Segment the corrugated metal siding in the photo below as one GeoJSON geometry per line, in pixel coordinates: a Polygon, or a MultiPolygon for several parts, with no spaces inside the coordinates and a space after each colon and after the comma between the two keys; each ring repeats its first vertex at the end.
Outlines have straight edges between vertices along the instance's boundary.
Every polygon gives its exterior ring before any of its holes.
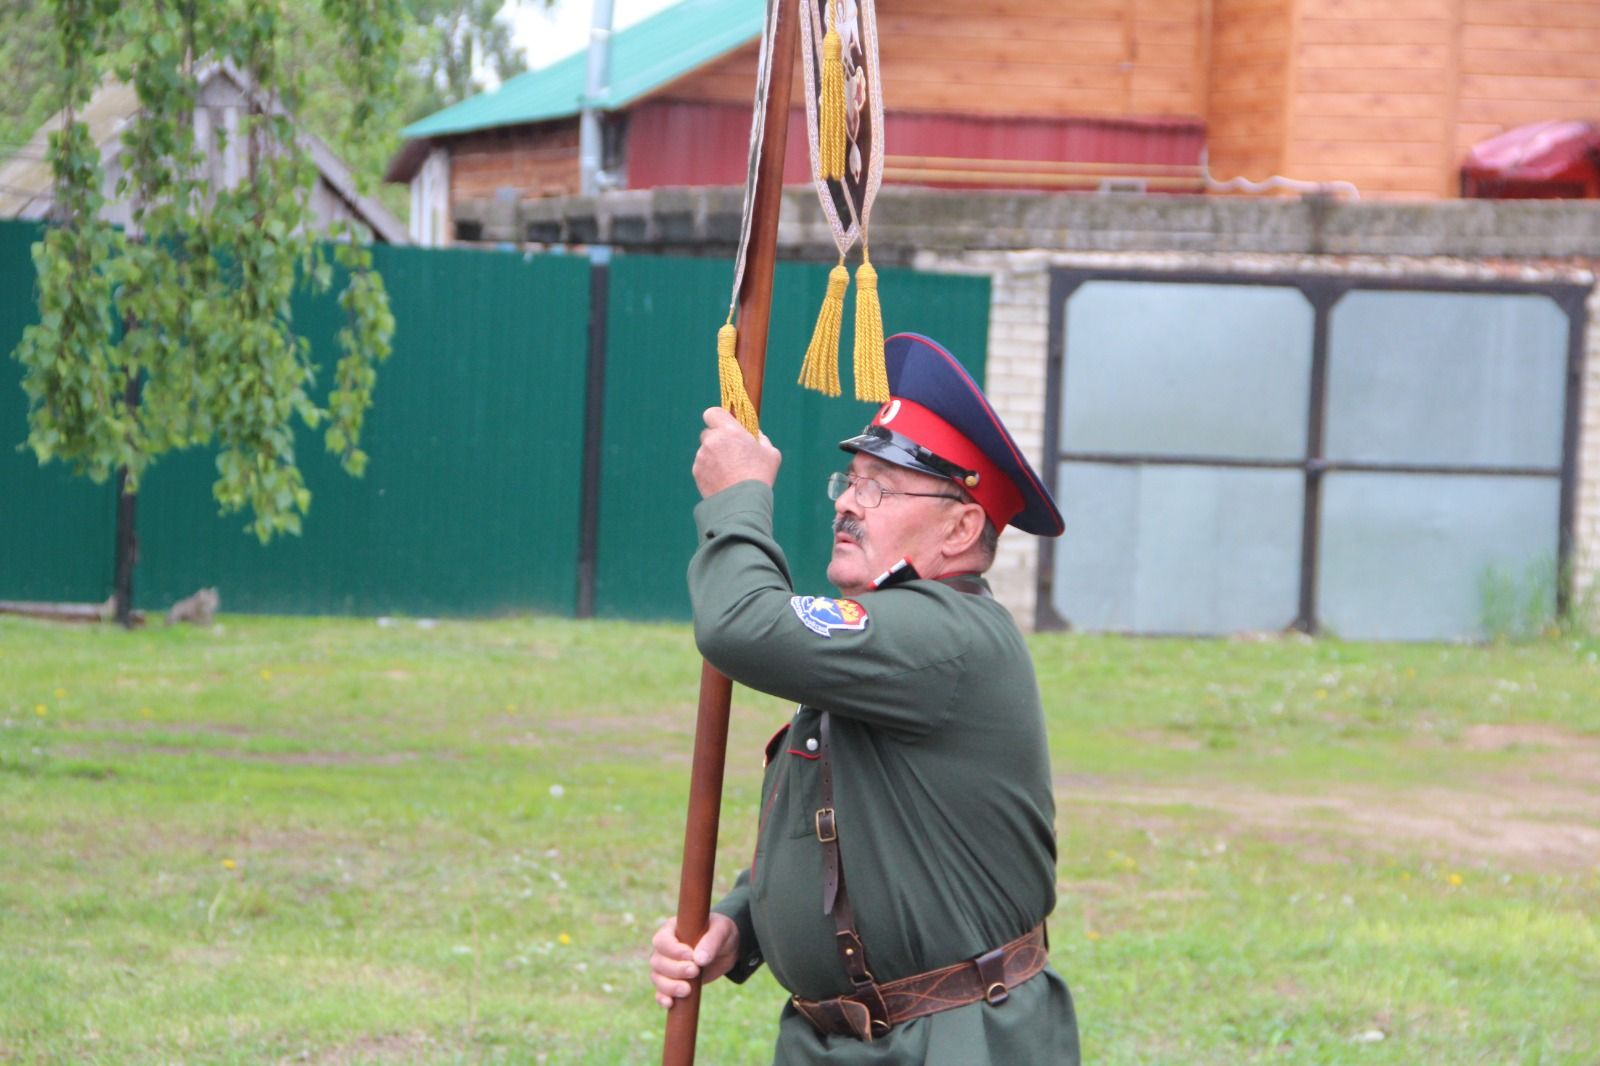
{"type": "MultiPolygon", "coordinates": [[[[263,546],[243,531],[247,516],[218,517],[210,490],[214,460],[199,452],[168,455],[147,475],[139,506],[140,564],[135,576],[135,603],[157,611],[201,586],[217,585],[226,610],[292,613],[480,614],[523,609],[569,614],[575,609],[589,297],[589,265],[574,257],[526,258],[473,250],[377,248],[397,321],[394,356],[382,367],[364,441],[372,459],[364,479],[349,479],[323,451],[319,434],[300,433],[300,464],[314,496],[303,534],[263,546]]],[[[715,333],[725,317],[731,263],[721,260],[621,256],[611,266],[596,599],[597,613],[614,617],[688,617],[684,569],[694,548],[692,461],[704,408],[716,402],[715,333]]],[[[835,443],[866,424],[872,406],[801,391],[793,382],[825,288],[828,264],[783,263],[778,266],[763,427],[787,454],[778,494],[777,529],[800,585],[823,588],[832,509],[823,492],[824,477],[844,462],[835,443]]],[[[109,593],[114,535],[112,493],[8,449],[0,449],[0,598],[100,601],[109,593]]],[[[883,266],[879,280],[887,331],[914,329],[944,340],[981,381],[986,359],[990,282],[984,277],[927,275],[883,266]]],[[[0,343],[12,344],[32,309],[31,226],[0,225],[0,343]]],[[[339,315],[332,299],[298,303],[297,322],[327,367],[339,315]]],[[[10,443],[26,434],[17,365],[0,361],[0,426],[10,443]]]]}
{"type": "MultiPolygon", "coordinates": [[[[1056,190],[1097,187],[1103,180],[1142,179],[1155,191],[1200,191],[1199,165],[1206,138],[1203,124],[1192,120],[1004,119],[890,112],[886,117],[886,183],[947,187],[1056,190]]],[[[682,101],[654,101],[631,111],[628,138],[628,186],[639,189],[661,186],[743,184],[750,124],[748,106],[682,101]]],[[[797,111],[791,116],[785,172],[785,183],[807,183],[810,179],[804,115],[797,111]]]]}
{"type": "MultiPolygon", "coordinates": [[[[630,110],[627,140],[627,187],[638,189],[669,186],[742,185],[745,180],[751,128],[750,106],[734,106],[682,101],[650,101],[630,110]]],[[[804,111],[792,109],[789,122],[784,174],[785,184],[804,184],[811,180],[804,111]]]]}
{"type": "MultiPolygon", "coordinates": [[[[724,260],[692,260],[627,256],[612,263],[596,610],[605,617],[687,618],[689,614],[685,570],[696,544],[691,511],[698,497],[689,471],[701,428],[700,412],[718,400],[714,361],[715,335],[726,314],[732,264],[724,260]]],[[[797,589],[824,590],[832,507],[824,492],[825,477],[847,461],[835,445],[870,421],[874,406],[850,400],[849,355],[853,300],[847,300],[843,374],[847,399],[828,399],[793,384],[825,290],[829,264],[779,263],[776,273],[762,427],[786,456],[776,491],[775,532],[786,550],[797,589]]],[[[981,382],[986,362],[990,285],[988,278],[936,275],[883,267],[879,279],[887,333],[914,329],[944,341],[981,382]]]]}
{"type": "Polygon", "coordinates": [[[987,117],[897,113],[886,115],[885,143],[892,157],[914,155],[951,155],[982,159],[1196,165],[1204,145],[1204,125],[1197,120],[1115,119],[1081,117],[996,119],[987,117]]]}
{"type": "MultiPolygon", "coordinates": [[[[138,505],[140,562],[135,574],[135,604],[156,611],[200,586],[217,585],[227,610],[297,613],[484,613],[508,610],[574,610],[589,268],[584,260],[379,246],[374,250],[397,321],[393,356],[381,369],[363,440],[371,458],[365,478],[350,479],[324,451],[320,433],[299,432],[299,461],[314,500],[301,537],[282,537],[265,547],[243,531],[246,515],[219,517],[210,491],[216,472],[211,452],[169,453],[147,474],[138,505]]],[[[0,598],[99,601],[110,593],[114,536],[114,493],[12,450],[27,432],[19,366],[7,357],[0,370],[0,598]]],[[[0,223],[0,343],[8,353],[33,311],[33,270],[26,251],[36,228],[0,223]]],[[[333,298],[297,300],[296,319],[329,377],[340,313],[333,298]]]]}
{"type": "MultiPolygon", "coordinates": [[[[150,476],[138,511],[143,560],[135,583],[138,603],[159,607],[204,585],[219,585],[227,609],[291,613],[483,613],[523,609],[570,613],[574,606],[588,297],[587,262],[563,257],[532,258],[475,251],[376,248],[396,319],[394,354],[381,368],[363,443],[372,458],[364,478],[350,479],[323,449],[319,434],[301,433],[299,459],[314,497],[303,536],[282,538],[266,547],[240,532],[244,517],[218,518],[208,487],[214,477],[211,456],[191,453],[166,460],[150,476]]],[[[332,300],[301,303],[298,320],[328,368],[340,313],[332,300]]]]}
{"type": "Polygon", "coordinates": [[[40,237],[43,228],[33,223],[0,222],[0,599],[38,599],[98,602],[108,596],[112,582],[115,505],[112,487],[73,477],[60,463],[40,468],[31,450],[17,450],[27,437],[27,399],[21,388],[22,366],[10,357],[26,326],[37,321],[35,274],[29,247],[40,237]]]}

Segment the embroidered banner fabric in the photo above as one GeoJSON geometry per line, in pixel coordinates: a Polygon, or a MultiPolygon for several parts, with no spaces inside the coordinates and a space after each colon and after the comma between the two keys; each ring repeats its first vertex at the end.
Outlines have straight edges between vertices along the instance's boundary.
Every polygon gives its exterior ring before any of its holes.
{"type": "Polygon", "coordinates": [[[760,46],[757,80],[752,111],[752,126],[749,144],[740,236],[736,258],[729,318],[732,320],[740,292],[753,220],[752,215],[758,179],[758,165],[765,133],[766,101],[770,87],[773,39],[779,5],[784,0],[767,0],[767,9],[760,46]]]}
{"type": "Polygon", "coordinates": [[[878,43],[874,0],[800,0],[802,53],[805,87],[808,140],[812,172],[822,207],[842,257],[866,231],[871,208],[883,175],[883,112],[878,63],[878,43]],[[840,38],[845,90],[845,165],[842,180],[823,179],[819,143],[819,104],[823,75],[823,46],[830,19],[840,38]]]}

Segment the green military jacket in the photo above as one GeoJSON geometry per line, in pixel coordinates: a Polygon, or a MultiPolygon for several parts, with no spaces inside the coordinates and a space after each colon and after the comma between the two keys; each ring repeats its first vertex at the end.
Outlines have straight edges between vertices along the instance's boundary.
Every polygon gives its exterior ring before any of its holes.
{"type": "MultiPolygon", "coordinates": [[[[735,681],[801,704],[788,727],[769,743],[756,852],[731,893],[714,907],[740,927],[741,960],[729,977],[741,982],[764,962],[788,991],[812,1000],[842,994],[851,987],[834,947],[833,919],[822,911],[822,850],[813,827],[818,791],[820,713],[829,711],[834,794],[844,877],[873,976],[881,983],[969,959],[1020,936],[1044,920],[1055,904],[1054,802],[1040,701],[1027,648],[1013,620],[979,579],[964,579],[979,595],[938,580],[916,580],[848,601],[794,595],[784,555],[772,536],[772,496],[769,487],[750,480],[701,501],[695,512],[701,543],[688,571],[697,642],[706,659],[735,681]]],[[[840,1036],[821,1037],[789,1004],[782,1010],[775,1059],[777,1064],[1074,1064],[1078,1062],[1077,1023],[1067,985],[1049,966],[998,1006],[978,1003],[909,1021],[871,1044],[840,1036]]]]}

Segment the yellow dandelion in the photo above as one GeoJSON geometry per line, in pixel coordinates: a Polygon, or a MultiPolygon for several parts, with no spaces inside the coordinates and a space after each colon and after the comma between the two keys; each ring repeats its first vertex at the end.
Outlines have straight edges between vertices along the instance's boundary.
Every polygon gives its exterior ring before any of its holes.
{"type": "Polygon", "coordinates": [[[1408,679],[1414,679],[1417,675],[1417,670],[1413,667],[1407,667],[1404,672],[1404,676],[1408,679]]]}
{"type": "Polygon", "coordinates": [[[221,862],[222,869],[231,870],[235,870],[237,865],[235,860],[231,858],[224,858],[221,862]]]}
{"type": "Polygon", "coordinates": [[[145,706],[147,707],[141,707],[139,712],[142,717],[147,718],[151,718],[153,713],[151,707],[145,706]]]}
{"type": "Polygon", "coordinates": [[[259,672],[260,678],[265,681],[271,679],[273,675],[270,669],[263,668],[259,672]]]}
{"type": "Polygon", "coordinates": [[[61,700],[66,697],[66,693],[65,689],[59,687],[54,690],[54,695],[56,699],[61,700]]]}
{"type": "Polygon", "coordinates": [[[34,710],[35,715],[39,717],[45,717],[48,713],[48,707],[44,704],[40,703],[35,705],[34,710]]]}
{"type": "Polygon", "coordinates": [[[572,939],[567,932],[561,932],[558,936],[558,942],[564,945],[569,945],[572,943],[572,939]]]}
{"type": "Polygon", "coordinates": [[[1098,941],[1102,937],[1096,930],[1091,929],[1086,931],[1085,935],[1088,940],[1093,941],[1098,941]]]}
{"type": "Polygon", "coordinates": [[[1453,872],[1446,878],[1451,887],[1458,887],[1463,884],[1464,879],[1460,873],[1453,872]]]}
{"type": "Polygon", "coordinates": [[[1328,695],[1328,690],[1324,688],[1319,688],[1315,690],[1315,699],[1326,699],[1328,695]]]}
{"type": "Polygon", "coordinates": [[[1410,880],[1412,875],[1407,871],[1401,871],[1399,878],[1402,882],[1406,882],[1410,880]]]}

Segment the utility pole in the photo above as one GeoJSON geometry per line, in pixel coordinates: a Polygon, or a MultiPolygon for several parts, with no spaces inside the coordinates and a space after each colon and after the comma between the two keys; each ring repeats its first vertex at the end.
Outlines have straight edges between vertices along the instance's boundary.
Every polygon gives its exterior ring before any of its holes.
{"type": "Polygon", "coordinates": [[[596,196],[602,191],[604,158],[601,104],[609,89],[610,73],[610,45],[613,5],[612,0],[594,0],[587,60],[586,86],[580,120],[580,193],[585,196],[596,196]]]}
{"type": "MultiPolygon", "coordinates": [[[[597,564],[596,550],[599,534],[599,490],[601,445],[603,430],[606,339],[606,321],[608,317],[610,246],[598,243],[587,246],[590,265],[590,315],[586,381],[586,398],[576,611],[578,618],[594,617],[597,564]]],[[[593,0],[586,83],[580,119],[580,195],[597,197],[605,186],[602,114],[598,106],[608,94],[610,77],[610,46],[613,0],[593,0]]]]}

